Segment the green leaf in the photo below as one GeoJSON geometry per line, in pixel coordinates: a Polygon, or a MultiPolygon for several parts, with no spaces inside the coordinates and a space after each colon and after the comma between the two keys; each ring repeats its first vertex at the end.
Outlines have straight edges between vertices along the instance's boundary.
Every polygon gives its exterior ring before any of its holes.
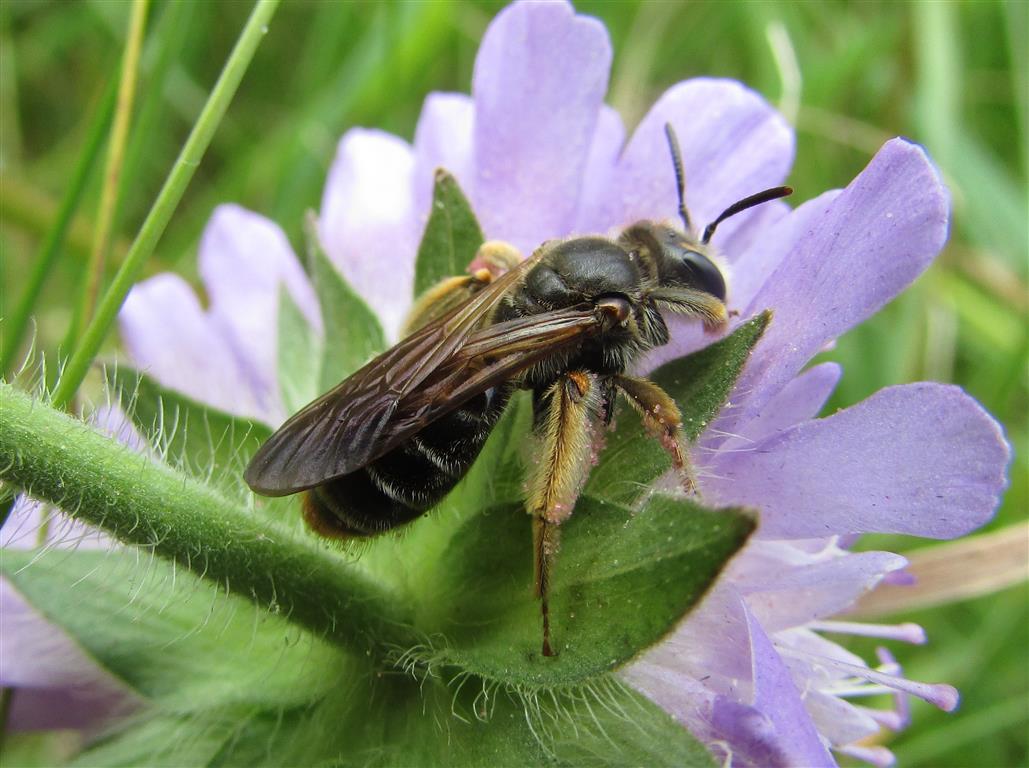
{"type": "Polygon", "coordinates": [[[714,768],[715,762],[704,746],[662,709],[641,695],[625,687],[617,689],[602,685],[584,689],[580,700],[592,722],[587,721],[587,727],[579,730],[560,725],[555,737],[554,751],[560,765],[588,766],[595,768],[620,768],[624,766],[673,766],[714,768]]]}
{"type": "Polygon", "coordinates": [[[134,768],[145,765],[149,768],[180,768],[184,766],[208,766],[233,738],[239,728],[239,718],[205,712],[201,715],[192,713],[182,714],[155,713],[141,721],[132,721],[79,754],[70,764],[82,768],[115,767],[134,768]]]}
{"type": "Polygon", "coordinates": [[[699,743],[659,708],[611,678],[572,692],[549,691],[544,695],[518,694],[471,677],[456,689],[430,680],[424,684],[421,696],[411,696],[406,680],[382,692],[379,712],[385,727],[370,722],[366,726],[366,753],[344,753],[333,765],[350,768],[370,764],[384,766],[524,766],[541,765],[576,766],[712,766],[711,758],[699,743]]]}
{"type": "Polygon", "coordinates": [[[431,636],[445,637],[445,642],[426,657],[493,680],[532,687],[581,683],[616,668],[661,639],[697,603],[731,557],[741,548],[757,524],[750,514],[737,509],[707,510],[692,500],[656,495],[638,512],[588,496],[579,499],[572,517],[561,527],[561,547],[551,586],[552,641],[558,657],[542,658],[540,606],[533,594],[532,539],[530,519],[518,502],[497,506],[467,520],[421,586],[423,594],[418,625],[431,636]]]}
{"type": "Polygon", "coordinates": [[[438,169],[436,173],[432,208],[418,252],[415,269],[415,296],[420,295],[444,278],[464,274],[485,238],[467,199],[453,176],[444,169],[438,169]]]}
{"type": "MultiPolygon", "coordinates": [[[[682,413],[684,438],[690,442],[695,441],[725,403],[751,351],[761,337],[771,317],[770,313],[765,312],[740,326],[729,336],[712,345],[690,355],[664,364],[648,377],[663,388],[677,403],[682,413]]],[[[617,417],[617,428],[608,435],[600,464],[593,471],[585,489],[587,494],[623,505],[634,506],[648,490],[649,484],[671,467],[670,460],[665,450],[643,427],[637,415],[629,408],[621,407],[617,417]]]]}
{"type": "Polygon", "coordinates": [[[312,280],[320,305],[324,329],[324,343],[319,392],[328,391],[386,348],[385,337],[377,317],[360,296],[346,281],[330,260],[321,247],[313,214],[309,213],[306,223],[307,253],[312,280]]]}
{"type": "Polygon", "coordinates": [[[179,392],[164,387],[148,376],[130,367],[106,368],[107,387],[117,393],[122,407],[142,434],[148,437],[169,464],[179,467],[235,496],[245,489],[242,479],[242,472],[249,458],[272,432],[267,425],[238,417],[200,403],[179,392]]]}
{"type": "MultiPolygon", "coordinates": [[[[20,768],[51,768],[65,763],[68,745],[68,731],[23,731],[15,732],[5,730],[2,746],[2,765],[20,768]]],[[[7,689],[8,695],[13,694],[13,689],[7,689]]]]}
{"type": "Polygon", "coordinates": [[[280,293],[278,321],[278,378],[283,404],[288,415],[294,413],[320,395],[319,382],[323,351],[322,340],[308,322],[287,291],[283,289],[280,293]]]}
{"type": "Polygon", "coordinates": [[[539,765],[611,767],[633,765],[710,768],[713,764],[705,749],[664,711],[611,677],[574,692],[552,691],[542,695],[520,693],[473,678],[447,683],[431,676],[421,681],[402,674],[350,676],[324,695],[305,704],[261,709],[204,709],[202,704],[187,717],[157,713],[147,722],[135,724],[83,754],[77,762],[88,766],[155,764],[161,765],[250,766],[304,765],[346,768],[362,766],[520,766],[539,765]],[[154,756],[147,755],[147,740],[154,756]]]}
{"type": "Polygon", "coordinates": [[[243,702],[278,706],[306,702],[338,684],[348,673],[347,657],[336,647],[285,620],[238,597],[230,595],[163,560],[123,549],[107,551],[33,551],[5,550],[0,570],[39,612],[66,631],[91,657],[138,693],[173,711],[190,711],[201,702],[206,707],[243,702]]]}

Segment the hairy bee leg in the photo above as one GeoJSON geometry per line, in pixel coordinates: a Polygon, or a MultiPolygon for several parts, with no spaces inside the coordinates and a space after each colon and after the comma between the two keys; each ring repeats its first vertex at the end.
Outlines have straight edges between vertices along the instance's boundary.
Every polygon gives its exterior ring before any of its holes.
{"type": "Polygon", "coordinates": [[[493,275],[487,268],[477,270],[474,274],[445,278],[431,287],[418,297],[406,318],[401,330],[401,336],[405,337],[469,299],[493,281],[493,275]]]}
{"type": "Polygon", "coordinates": [[[610,427],[613,422],[617,389],[612,377],[604,377],[601,382],[602,391],[601,412],[601,420],[604,427],[610,427]]]}
{"type": "Polygon", "coordinates": [[[498,240],[491,240],[485,242],[479,247],[473,260],[469,266],[469,271],[474,272],[485,267],[494,277],[498,277],[519,264],[523,259],[521,252],[511,244],[498,240]]]}
{"type": "Polygon", "coordinates": [[[588,473],[593,444],[592,432],[602,404],[603,392],[595,375],[584,371],[573,371],[562,376],[544,392],[537,405],[536,430],[541,439],[538,462],[531,468],[528,486],[527,510],[533,519],[535,574],[535,592],[541,603],[543,630],[542,652],[545,657],[554,655],[550,642],[549,591],[553,564],[559,541],[559,527],[571,514],[575,500],[588,473]]]}
{"type": "Polygon", "coordinates": [[[520,253],[512,246],[501,241],[487,241],[480,246],[469,268],[469,274],[444,278],[419,296],[407,316],[401,330],[401,337],[405,337],[466,301],[522,260],[520,253]]]}
{"type": "Polygon", "coordinates": [[[559,525],[550,523],[543,517],[533,516],[533,527],[535,576],[535,596],[540,600],[542,620],[542,656],[555,656],[550,643],[549,587],[552,560],[559,546],[560,530],[559,525]]]}
{"type": "Polygon", "coordinates": [[[696,483],[681,432],[682,416],[674,400],[657,385],[646,379],[619,375],[613,377],[614,385],[640,415],[646,428],[656,435],[662,446],[671,456],[674,468],[679,475],[683,489],[689,494],[696,491],[696,483]]]}
{"type": "Polygon", "coordinates": [[[706,331],[711,332],[722,329],[728,321],[729,313],[723,301],[717,297],[705,291],[691,288],[675,287],[677,288],[658,288],[648,295],[661,307],[675,313],[701,319],[706,331]]]}

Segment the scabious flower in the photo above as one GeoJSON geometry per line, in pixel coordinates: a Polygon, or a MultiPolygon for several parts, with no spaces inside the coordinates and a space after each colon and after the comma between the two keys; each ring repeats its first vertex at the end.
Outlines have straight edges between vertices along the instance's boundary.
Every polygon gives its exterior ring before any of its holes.
{"type": "MultiPolygon", "coordinates": [[[[947,239],[948,193],[922,148],[900,139],[887,143],[848,189],[824,194],[795,209],[775,201],[726,220],[714,239],[732,273],[729,302],[739,322],[770,308],[775,319],[754,351],[729,402],[693,450],[705,503],[753,506],[761,512],[761,529],[701,604],[669,638],[621,671],[623,678],[672,714],[732,765],[832,765],[835,752],[885,765],[889,751],[861,744],[883,726],[897,730],[906,724],[908,693],[951,710],[958,700],[952,687],[909,682],[885,649],[874,667],[824,636],[843,633],[922,642],[919,627],[862,625],[833,619],[882,580],[901,578],[905,559],[892,553],[847,551],[855,535],[876,530],[945,538],[964,534],[989,520],[1004,484],[1007,448],[996,422],[956,387],[928,383],[893,387],[829,418],[815,419],[842,373],[834,363],[803,368],[818,351],[888,302],[927,267],[947,239]],[[880,711],[855,704],[855,697],[894,691],[894,707],[880,711]]],[[[562,3],[521,3],[503,10],[487,30],[476,61],[472,95],[432,93],[425,102],[413,145],[381,132],[355,128],[342,137],[322,199],[317,232],[330,259],[377,312],[392,340],[411,301],[415,252],[430,209],[434,169],[444,166],[459,179],[488,238],[509,241],[527,253],[544,240],[578,234],[615,232],[637,219],[676,219],[676,191],[662,125],[672,122],[682,144],[689,210],[697,221],[708,221],[739,198],[785,181],[793,158],[793,134],[785,121],[756,94],[736,82],[698,78],[673,86],[659,99],[628,140],[620,117],[604,103],[612,50],[604,27],[562,3]]],[[[280,296],[284,289],[319,333],[322,325],[313,290],[279,227],[235,205],[217,209],[200,243],[200,271],[211,303],[205,310],[184,280],[162,274],[136,286],[121,313],[122,338],[134,363],[164,384],[229,412],[277,425],[287,414],[277,383],[275,344],[280,296]]],[[[697,328],[673,321],[674,340],[642,363],[641,373],[710,341],[697,328]]]]}

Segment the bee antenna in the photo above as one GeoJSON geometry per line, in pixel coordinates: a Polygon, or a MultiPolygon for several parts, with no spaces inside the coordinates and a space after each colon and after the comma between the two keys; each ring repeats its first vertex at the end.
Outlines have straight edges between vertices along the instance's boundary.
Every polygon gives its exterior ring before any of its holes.
{"type": "Polygon", "coordinates": [[[724,220],[754,206],[791,195],[794,190],[788,186],[781,186],[768,189],[742,199],[731,205],[726,209],[712,222],[705,229],[701,241],[704,245],[708,244],[715,231],[716,227],[724,220]]]}
{"type": "Polygon", "coordinates": [[[685,205],[684,195],[685,189],[683,168],[680,149],[676,133],[670,123],[665,123],[664,128],[672,158],[676,181],[678,197],[678,211],[687,233],[692,233],[692,228],[690,217],[685,205]]]}

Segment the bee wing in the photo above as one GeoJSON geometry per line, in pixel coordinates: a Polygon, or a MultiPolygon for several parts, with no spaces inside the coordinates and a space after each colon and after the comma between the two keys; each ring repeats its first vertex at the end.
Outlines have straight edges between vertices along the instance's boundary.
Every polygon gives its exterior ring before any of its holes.
{"type": "Polygon", "coordinates": [[[268,495],[283,495],[303,490],[351,473],[395,448],[430,423],[456,409],[472,397],[506,381],[539,360],[599,330],[603,324],[594,308],[558,310],[463,332],[457,342],[445,333],[446,320],[432,323],[390,349],[286,422],[255,454],[243,477],[253,490],[268,495]]]}
{"type": "Polygon", "coordinates": [[[386,452],[429,424],[459,407],[473,397],[495,386],[505,383],[534,364],[600,330],[605,322],[594,307],[562,309],[497,324],[479,330],[470,335],[466,344],[424,381],[421,387],[402,402],[393,416],[390,428],[393,433],[378,456],[386,452]]]}
{"type": "Polygon", "coordinates": [[[403,340],[287,421],[256,453],[243,477],[255,491],[268,495],[287,495],[353,472],[385,454],[429,424],[457,408],[471,398],[507,380],[558,349],[571,344],[602,327],[597,311],[592,308],[561,310],[476,329],[476,325],[517,278],[507,282],[507,274],[446,318],[432,323],[403,340]],[[502,281],[497,297],[480,297],[502,281]],[[476,310],[466,311],[474,302],[476,310]]]}

